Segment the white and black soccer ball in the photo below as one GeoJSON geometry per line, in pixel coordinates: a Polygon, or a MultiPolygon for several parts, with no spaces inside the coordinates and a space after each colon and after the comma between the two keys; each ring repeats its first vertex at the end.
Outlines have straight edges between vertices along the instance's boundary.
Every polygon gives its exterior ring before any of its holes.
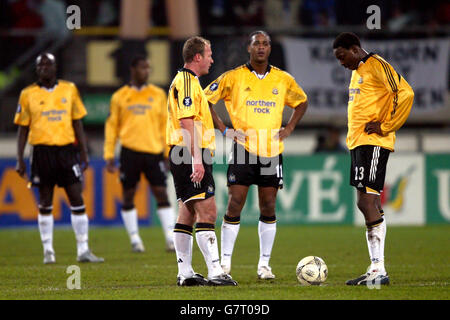
{"type": "Polygon", "coordinates": [[[307,256],[299,261],[297,266],[296,271],[297,278],[300,284],[308,286],[311,285],[319,285],[323,283],[327,278],[328,274],[328,270],[327,266],[322,258],[315,256],[307,256]]]}

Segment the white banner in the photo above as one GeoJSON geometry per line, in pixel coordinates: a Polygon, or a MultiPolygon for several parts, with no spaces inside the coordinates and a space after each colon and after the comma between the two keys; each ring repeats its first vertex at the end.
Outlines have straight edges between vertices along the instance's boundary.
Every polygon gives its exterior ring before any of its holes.
{"type": "MultiPolygon", "coordinates": [[[[381,200],[382,206],[388,225],[425,225],[425,202],[424,198],[425,190],[425,183],[424,174],[425,170],[424,163],[424,156],[420,154],[412,155],[402,155],[394,153],[390,155],[387,167],[384,189],[381,195],[381,200]]],[[[365,224],[363,215],[355,204],[354,211],[354,221],[356,225],[363,225],[365,224]]],[[[355,192],[355,200],[356,198],[356,190],[355,192]]]]}
{"type": "MultiPolygon", "coordinates": [[[[405,78],[412,87],[415,93],[412,115],[432,112],[445,106],[448,87],[449,55],[450,41],[446,39],[423,39],[379,41],[362,41],[362,48],[369,52],[378,54],[390,63],[399,74],[405,78]]],[[[332,115],[341,115],[347,112],[348,88],[351,76],[351,71],[342,67],[334,56],[332,46],[334,39],[309,39],[285,38],[282,42],[285,54],[287,69],[296,79],[299,84],[305,91],[308,96],[309,106],[308,113],[332,115]]]]}

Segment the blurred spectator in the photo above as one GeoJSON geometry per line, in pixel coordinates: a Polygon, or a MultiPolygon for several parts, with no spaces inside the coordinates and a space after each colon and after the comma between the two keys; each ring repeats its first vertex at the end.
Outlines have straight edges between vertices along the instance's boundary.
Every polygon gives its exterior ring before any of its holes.
{"type": "Polygon", "coordinates": [[[40,14],[43,20],[44,24],[42,30],[43,32],[38,41],[45,43],[49,41],[61,40],[62,41],[67,39],[70,35],[70,31],[67,27],[66,22],[67,17],[66,12],[66,4],[63,2],[55,0],[33,0],[29,2],[33,5],[40,14]]]}
{"type": "Polygon", "coordinates": [[[277,28],[291,28],[299,25],[298,17],[298,13],[300,5],[302,1],[300,0],[264,0],[264,11],[265,25],[270,28],[276,29],[277,28]]]}
{"type": "Polygon", "coordinates": [[[393,1],[392,6],[392,10],[388,24],[389,31],[397,32],[402,30],[406,28],[411,25],[415,25],[419,24],[420,19],[419,12],[418,12],[414,2],[410,3],[406,3],[403,1],[393,1]]]}
{"type": "MultiPolygon", "coordinates": [[[[102,0],[98,5],[98,13],[96,19],[96,25],[103,26],[107,26],[118,25],[119,18],[119,14],[117,5],[117,1],[113,0],[102,0]]],[[[153,2],[157,2],[159,1],[155,1],[153,2]]]]}
{"type": "Polygon", "coordinates": [[[215,26],[232,26],[234,22],[234,17],[231,0],[198,0],[198,6],[200,22],[201,25],[206,31],[208,27],[215,26]]]}
{"type": "Polygon", "coordinates": [[[336,25],[335,0],[304,0],[301,5],[300,14],[300,21],[302,25],[318,27],[316,26],[331,26],[336,25]]]}
{"type": "Polygon", "coordinates": [[[235,25],[242,26],[264,26],[264,4],[263,0],[233,0],[231,2],[235,20],[235,25]]]}
{"type": "Polygon", "coordinates": [[[314,153],[328,152],[347,153],[347,148],[343,146],[340,140],[340,129],[334,126],[329,126],[324,133],[319,134],[317,140],[317,144],[315,148],[314,153]]]}
{"type": "Polygon", "coordinates": [[[213,0],[210,12],[212,16],[213,16],[216,18],[222,18],[225,14],[226,9],[225,4],[226,0],[213,0]]]}

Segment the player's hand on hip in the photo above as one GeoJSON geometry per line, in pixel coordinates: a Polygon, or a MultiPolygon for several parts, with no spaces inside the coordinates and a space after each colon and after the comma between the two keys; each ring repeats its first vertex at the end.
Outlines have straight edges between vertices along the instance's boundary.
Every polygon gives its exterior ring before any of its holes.
{"type": "Polygon", "coordinates": [[[196,187],[200,187],[200,183],[202,180],[204,176],[205,171],[204,167],[202,163],[194,163],[193,166],[193,172],[190,177],[191,181],[193,182],[196,187]]]}
{"type": "Polygon", "coordinates": [[[116,169],[115,164],[115,163],[114,159],[110,159],[106,160],[106,170],[111,173],[114,173],[115,169],[116,169]]]}
{"type": "Polygon", "coordinates": [[[365,131],[369,134],[371,134],[375,133],[381,136],[383,135],[382,131],[381,130],[381,123],[378,121],[374,122],[371,122],[367,123],[365,127],[365,131]]]}
{"type": "Polygon", "coordinates": [[[225,136],[237,142],[245,143],[245,142],[247,135],[241,130],[228,129],[225,136]]]}
{"type": "Polygon", "coordinates": [[[26,169],[25,162],[22,160],[18,160],[16,164],[16,168],[15,169],[18,174],[23,178],[25,177],[25,173],[26,169]]]}
{"type": "Polygon", "coordinates": [[[282,127],[275,136],[276,139],[277,137],[280,141],[284,141],[282,140],[286,139],[292,132],[294,130],[289,127],[282,127]]]}

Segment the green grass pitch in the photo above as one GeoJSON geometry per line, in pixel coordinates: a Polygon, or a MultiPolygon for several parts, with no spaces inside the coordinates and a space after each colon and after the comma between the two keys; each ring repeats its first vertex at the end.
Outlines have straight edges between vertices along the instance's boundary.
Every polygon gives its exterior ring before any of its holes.
{"type": "MultiPolygon", "coordinates": [[[[161,227],[141,227],[141,232],[147,251],[140,254],[132,253],[125,229],[118,227],[90,227],[90,247],[94,253],[105,258],[105,264],[80,264],[76,262],[76,248],[74,235],[71,228],[55,228],[54,241],[57,263],[53,265],[42,265],[42,248],[37,228],[0,230],[0,299],[98,299],[219,300],[295,300],[384,299],[393,300],[419,299],[429,300],[450,298],[449,282],[450,278],[450,225],[418,227],[388,227],[386,242],[386,267],[391,279],[391,285],[371,290],[366,287],[347,287],[345,281],[364,272],[369,263],[364,228],[349,226],[285,226],[279,225],[271,260],[272,269],[276,276],[276,280],[262,281],[257,279],[256,270],[259,252],[257,226],[241,226],[233,256],[232,277],[239,282],[239,287],[176,287],[177,266],[175,254],[166,252],[161,227]],[[323,286],[302,287],[298,284],[295,275],[295,268],[298,261],[309,254],[322,257],[328,265],[330,275],[323,286]],[[69,276],[66,272],[67,267],[75,264],[81,267],[81,290],[68,290],[66,283],[69,276]]],[[[194,239],[193,267],[196,271],[206,275],[206,265],[194,239]]],[[[217,226],[217,235],[220,240],[220,228],[217,226]]]]}

